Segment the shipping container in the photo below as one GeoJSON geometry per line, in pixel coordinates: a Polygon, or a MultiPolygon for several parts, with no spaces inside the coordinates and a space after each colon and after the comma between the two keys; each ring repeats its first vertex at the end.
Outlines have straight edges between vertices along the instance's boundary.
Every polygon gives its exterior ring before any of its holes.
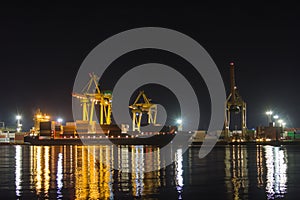
{"type": "Polygon", "coordinates": [[[74,122],[66,122],[66,126],[75,126],[77,124],[74,122]]]}
{"type": "Polygon", "coordinates": [[[195,131],[192,137],[192,142],[203,142],[206,135],[206,131],[204,130],[200,131],[195,131]]]}
{"type": "Polygon", "coordinates": [[[16,132],[14,141],[17,143],[24,143],[24,133],[17,133],[16,132]]]}
{"type": "Polygon", "coordinates": [[[294,137],[296,139],[300,139],[300,134],[295,134],[294,137]]]}
{"type": "Polygon", "coordinates": [[[51,136],[52,135],[52,131],[50,130],[41,130],[39,134],[41,136],[51,136]]]}
{"type": "Polygon", "coordinates": [[[78,134],[87,134],[89,129],[89,125],[90,126],[88,121],[78,120],[76,122],[76,130],[78,134]]]}
{"type": "Polygon", "coordinates": [[[40,130],[54,130],[55,128],[55,121],[49,121],[45,122],[40,122],[40,130]]]}
{"type": "Polygon", "coordinates": [[[287,137],[288,136],[293,138],[295,133],[293,132],[295,131],[290,131],[287,133],[287,137]]]}
{"type": "Polygon", "coordinates": [[[62,126],[60,125],[55,125],[55,131],[62,131],[62,126]]]}
{"type": "Polygon", "coordinates": [[[40,122],[40,130],[51,130],[51,121],[47,121],[49,122],[40,122]]]}
{"type": "Polygon", "coordinates": [[[90,123],[86,120],[76,120],[76,125],[83,124],[88,124],[90,123]]]}
{"type": "Polygon", "coordinates": [[[65,125],[67,126],[63,126],[63,135],[75,135],[76,131],[75,126],[71,126],[65,125]]]}

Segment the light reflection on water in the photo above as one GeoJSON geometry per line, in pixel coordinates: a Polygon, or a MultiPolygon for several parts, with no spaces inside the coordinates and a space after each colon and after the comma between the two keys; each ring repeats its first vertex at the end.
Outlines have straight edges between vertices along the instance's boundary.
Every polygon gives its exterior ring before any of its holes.
{"type": "Polygon", "coordinates": [[[264,146],[265,151],[265,155],[267,171],[266,178],[266,187],[267,195],[268,199],[281,198],[285,197],[284,196],[287,192],[287,163],[288,159],[286,151],[284,148],[268,146],[264,146]]]}
{"type": "Polygon", "coordinates": [[[63,154],[61,153],[58,154],[57,169],[57,173],[56,177],[57,185],[57,194],[58,198],[61,198],[62,196],[62,191],[61,191],[63,187],[63,168],[62,166],[63,154]]]}
{"type": "Polygon", "coordinates": [[[284,198],[287,191],[287,166],[288,158],[286,149],[283,147],[273,146],[269,146],[255,145],[256,151],[253,151],[253,148],[247,148],[247,146],[241,145],[233,145],[227,147],[225,153],[225,173],[229,180],[226,181],[227,191],[233,195],[229,195],[229,199],[249,199],[249,186],[250,188],[249,179],[249,165],[251,161],[256,161],[256,165],[251,165],[256,167],[256,182],[257,188],[265,189],[266,199],[284,198]],[[255,160],[250,158],[251,154],[256,154],[255,160]]]}
{"type": "Polygon", "coordinates": [[[183,180],[183,162],[182,149],[177,149],[175,156],[175,170],[176,168],[175,172],[176,180],[177,190],[179,194],[179,198],[177,199],[182,199],[181,193],[183,192],[183,185],[184,187],[183,180]]]}
{"type": "Polygon", "coordinates": [[[16,151],[15,158],[16,162],[15,173],[15,178],[16,192],[16,196],[21,196],[21,192],[22,188],[21,184],[22,180],[22,155],[21,146],[16,146],[16,151]]]}
{"type": "MultiPolygon", "coordinates": [[[[63,198],[67,190],[71,198],[86,199],[102,199],[117,198],[128,195],[138,197],[157,194],[157,190],[162,184],[161,182],[160,171],[149,172],[145,173],[145,168],[152,168],[154,165],[159,166],[161,161],[159,155],[159,149],[155,147],[136,146],[130,147],[126,146],[115,149],[110,146],[30,146],[30,174],[34,184],[31,189],[35,191],[37,197],[49,198],[53,198],[54,193],[51,191],[55,190],[56,198],[63,198]],[[119,171],[112,169],[116,152],[117,154],[117,165],[121,170],[119,171]],[[143,154],[146,152],[153,152],[150,154],[143,154]]],[[[182,171],[182,150],[179,149],[176,153],[176,181],[178,188],[182,188],[183,184],[182,171]]],[[[21,148],[19,145],[16,152],[16,158],[18,157],[16,164],[16,192],[17,196],[21,196],[19,192],[21,179],[20,175],[22,166],[20,165],[21,153],[21,148]]],[[[179,194],[182,189],[178,189],[179,194]]]]}
{"type": "Polygon", "coordinates": [[[248,193],[249,184],[248,175],[248,167],[247,158],[248,154],[247,150],[244,146],[238,145],[233,145],[231,146],[226,148],[225,157],[225,171],[226,177],[230,178],[230,181],[227,181],[226,186],[227,184],[227,190],[233,194],[230,198],[236,200],[242,198],[240,197],[245,198],[245,197],[248,193]]]}
{"type": "MultiPolygon", "coordinates": [[[[18,198],[27,199],[130,199],[134,198],[153,199],[163,198],[174,199],[198,199],[199,195],[208,195],[212,198],[233,199],[271,199],[286,198],[288,193],[290,193],[288,172],[291,166],[293,175],[297,176],[298,169],[290,165],[297,157],[298,153],[293,154],[289,153],[286,147],[280,147],[256,145],[251,146],[237,145],[217,147],[204,159],[197,158],[199,148],[190,148],[186,154],[182,155],[182,149],[175,149],[173,164],[164,169],[150,172],[144,172],[159,165],[164,161],[160,156],[159,148],[148,146],[124,146],[117,148],[109,146],[30,146],[12,146],[0,147],[0,193],[9,194],[10,199],[18,198]],[[113,170],[117,165],[121,171],[113,170]],[[144,152],[152,152],[147,154],[144,152]],[[292,161],[288,162],[293,157],[292,161]]],[[[298,184],[294,183],[293,188],[297,188],[298,184]]]]}

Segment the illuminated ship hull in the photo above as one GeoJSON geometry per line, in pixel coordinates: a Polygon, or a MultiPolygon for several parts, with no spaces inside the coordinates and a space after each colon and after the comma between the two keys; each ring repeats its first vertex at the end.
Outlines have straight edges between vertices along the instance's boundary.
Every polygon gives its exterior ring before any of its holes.
{"type": "Polygon", "coordinates": [[[111,144],[122,145],[150,145],[163,146],[167,144],[172,141],[176,134],[176,127],[171,127],[165,126],[161,127],[161,130],[156,132],[152,131],[143,132],[133,131],[127,131],[126,133],[122,133],[120,128],[115,125],[105,125],[101,127],[101,131],[92,133],[85,129],[79,129],[75,132],[69,130],[58,134],[55,132],[48,131],[36,136],[27,136],[24,138],[24,142],[35,145],[99,145],[107,145],[111,144]]]}
{"type": "Polygon", "coordinates": [[[102,138],[95,136],[95,138],[92,136],[85,138],[81,137],[77,138],[68,138],[46,139],[42,139],[38,137],[34,137],[28,136],[24,138],[24,142],[26,142],[33,145],[109,145],[113,144],[120,145],[147,145],[164,146],[170,142],[171,142],[175,135],[176,134],[161,134],[159,135],[154,135],[150,137],[133,137],[135,138],[129,137],[106,138],[102,138]]]}

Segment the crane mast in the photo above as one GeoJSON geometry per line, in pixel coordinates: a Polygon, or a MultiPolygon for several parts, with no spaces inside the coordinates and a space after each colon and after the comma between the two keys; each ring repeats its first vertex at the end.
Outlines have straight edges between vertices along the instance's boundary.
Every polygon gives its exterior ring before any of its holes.
{"type": "Polygon", "coordinates": [[[227,99],[226,98],[225,118],[225,139],[229,140],[229,133],[230,121],[231,113],[237,114],[241,114],[241,123],[242,133],[241,138],[244,139],[246,134],[247,129],[246,124],[246,103],[239,94],[236,87],[235,80],[234,63],[230,63],[230,93],[227,99]]]}

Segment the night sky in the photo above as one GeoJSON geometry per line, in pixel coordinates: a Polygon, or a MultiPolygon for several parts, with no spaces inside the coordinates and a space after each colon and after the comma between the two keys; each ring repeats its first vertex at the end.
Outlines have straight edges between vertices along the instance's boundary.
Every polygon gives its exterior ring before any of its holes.
{"type": "MultiPolygon", "coordinates": [[[[264,111],[271,109],[282,117],[289,127],[300,127],[299,80],[300,12],[295,5],[270,4],[216,5],[203,5],[205,4],[163,6],[158,4],[151,4],[126,6],[122,5],[109,6],[105,5],[71,4],[52,3],[51,5],[38,4],[30,5],[26,4],[4,5],[0,7],[0,19],[1,29],[0,33],[1,55],[0,64],[1,68],[0,87],[1,92],[0,105],[0,121],[4,121],[8,125],[14,125],[16,113],[22,114],[24,126],[27,130],[33,125],[32,118],[36,108],[40,108],[54,117],[62,117],[67,121],[72,121],[72,89],[76,74],[82,62],[89,52],[102,41],[115,34],[133,28],[152,26],[170,28],[181,32],[191,37],[201,44],[212,57],[219,69],[229,94],[229,63],[233,61],[236,66],[236,81],[240,94],[247,103],[247,125],[249,129],[268,122],[264,111]]],[[[124,55],[114,62],[100,82],[101,89],[111,89],[122,73],[134,66],[149,62],[159,62],[173,67],[183,73],[193,84],[199,99],[202,120],[199,128],[203,129],[207,127],[210,111],[209,106],[209,95],[201,77],[196,77],[188,63],[174,55],[167,52],[150,50],[142,50],[124,55]]],[[[166,88],[155,86],[143,88],[153,100],[169,106],[171,115],[176,115],[176,100],[172,100],[172,93],[168,92],[166,88]]]]}

